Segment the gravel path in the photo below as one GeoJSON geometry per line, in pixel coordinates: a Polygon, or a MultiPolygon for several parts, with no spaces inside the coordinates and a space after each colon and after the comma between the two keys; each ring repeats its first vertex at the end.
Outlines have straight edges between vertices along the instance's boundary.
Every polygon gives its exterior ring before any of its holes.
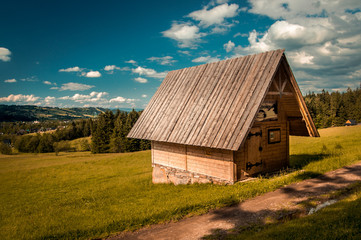
{"type": "Polygon", "coordinates": [[[336,190],[344,188],[357,181],[361,181],[361,161],[359,163],[329,172],[319,177],[292,184],[279,189],[245,201],[235,206],[215,210],[203,215],[184,219],[177,222],[173,222],[165,224],[154,225],[148,228],[144,228],[135,232],[126,232],[108,239],[114,240],[117,239],[154,239],[175,240],[173,239],[185,240],[198,239],[206,235],[212,234],[216,230],[221,230],[225,231],[236,227],[259,222],[266,217],[273,217],[280,218],[285,211],[290,212],[300,209],[300,203],[312,197],[314,197],[336,190]]]}

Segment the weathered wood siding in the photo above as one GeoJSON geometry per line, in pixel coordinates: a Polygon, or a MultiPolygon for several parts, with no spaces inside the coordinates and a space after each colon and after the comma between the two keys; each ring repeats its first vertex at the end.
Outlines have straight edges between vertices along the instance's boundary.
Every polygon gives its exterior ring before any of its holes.
{"type": "Polygon", "coordinates": [[[235,165],[233,162],[233,152],[229,150],[215,149],[201,147],[189,146],[178,144],[167,143],[152,141],[152,163],[175,168],[201,174],[226,180],[231,182],[235,181],[235,176],[236,172],[235,165]]]}
{"type": "MultiPolygon", "coordinates": [[[[263,149],[260,152],[260,157],[259,162],[262,162],[262,168],[258,167],[259,171],[258,173],[263,173],[277,170],[282,168],[288,166],[289,160],[289,117],[298,119],[302,116],[300,112],[296,101],[293,96],[294,93],[291,88],[291,84],[289,80],[283,78],[284,74],[283,69],[275,75],[274,83],[271,86],[269,92],[279,92],[275,85],[283,85],[284,81],[287,81],[283,89],[287,95],[266,95],[264,101],[277,101],[278,117],[276,121],[255,122],[252,128],[260,128],[262,135],[260,146],[263,149]],[[268,129],[280,129],[281,133],[280,143],[268,143],[268,129]]],[[[251,137],[247,137],[239,150],[234,152],[234,160],[237,170],[237,179],[240,180],[248,176],[249,173],[254,171],[247,170],[248,155],[249,151],[260,151],[257,146],[253,149],[248,149],[249,145],[247,143],[251,137]]],[[[299,132],[303,134],[302,130],[299,132]]]]}
{"type": "Polygon", "coordinates": [[[184,145],[175,144],[159,142],[152,141],[152,146],[153,150],[152,161],[154,164],[158,164],[184,170],[187,170],[186,153],[186,146],[184,145]]]}

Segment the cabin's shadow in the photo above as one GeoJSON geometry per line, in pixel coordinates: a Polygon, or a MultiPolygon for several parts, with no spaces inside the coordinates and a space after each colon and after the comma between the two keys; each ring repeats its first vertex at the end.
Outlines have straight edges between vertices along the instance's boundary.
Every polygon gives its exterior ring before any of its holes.
{"type": "MultiPolygon", "coordinates": [[[[264,198],[273,197],[279,195],[283,197],[268,205],[261,199],[258,203],[257,199],[252,199],[254,208],[253,210],[251,205],[244,202],[234,206],[216,210],[212,214],[214,215],[210,221],[222,221],[233,224],[235,228],[229,229],[216,228],[211,230],[212,233],[203,237],[203,239],[228,239],[228,238],[246,231],[255,232],[259,231],[267,225],[278,224],[291,219],[306,215],[312,206],[311,202],[323,195],[330,192],[343,189],[356,181],[353,175],[360,179],[361,173],[361,165],[357,165],[349,167],[345,167],[343,174],[331,175],[327,176],[323,175],[308,180],[301,184],[292,184],[267,194],[271,194],[264,198]],[[275,205],[283,206],[286,201],[292,202],[292,207],[275,207],[275,205]],[[345,178],[344,175],[352,175],[348,178],[345,178]],[[284,202],[281,201],[285,198],[284,202]]],[[[318,173],[312,172],[305,172],[307,176],[319,175],[318,173]]]]}
{"type": "MultiPolygon", "coordinates": [[[[290,163],[288,167],[280,169],[280,170],[272,172],[257,174],[259,175],[256,176],[264,178],[262,179],[268,179],[276,176],[282,174],[286,174],[298,171],[310,163],[320,161],[330,156],[330,154],[326,154],[323,153],[319,154],[296,154],[290,155],[290,163]]],[[[320,173],[308,171],[305,171],[295,176],[298,179],[302,180],[312,178],[314,178],[322,174],[320,173]]]]}
{"type": "Polygon", "coordinates": [[[330,154],[322,153],[318,154],[294,154],[290,155],[289,163],[290,167],[296,169],[300,169],[309,164],[310,163],[320,161],[330,156],[330,154]]]}

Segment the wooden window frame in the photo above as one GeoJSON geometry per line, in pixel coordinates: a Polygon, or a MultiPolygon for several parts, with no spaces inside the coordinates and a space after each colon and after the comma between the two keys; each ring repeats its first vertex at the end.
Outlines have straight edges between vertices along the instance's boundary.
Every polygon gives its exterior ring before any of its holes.
{"type": "Polygon", "coordinates": [[[268,129],[268,137],[267,135],[268,139],[268,144],[273,144],[280,143],[281,141],[281,128],[271,128],[273,129],[268,129]],[[279,140],[275,141],[271,141],[270,136],[270,134],[273,130],[273,132],[278,131],[279,133],[279,140]]]}

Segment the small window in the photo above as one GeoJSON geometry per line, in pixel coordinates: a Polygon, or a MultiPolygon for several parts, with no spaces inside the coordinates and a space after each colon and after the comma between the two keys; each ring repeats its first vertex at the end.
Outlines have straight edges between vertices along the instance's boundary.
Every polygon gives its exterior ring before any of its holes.
{"type": "Polygon", "coordinates": [[[281,142],[281,132],[280,128],[276,128],[278,129],[269,129],[268,132],[268,143],[271,144],[277,143],[281,142]]]}

